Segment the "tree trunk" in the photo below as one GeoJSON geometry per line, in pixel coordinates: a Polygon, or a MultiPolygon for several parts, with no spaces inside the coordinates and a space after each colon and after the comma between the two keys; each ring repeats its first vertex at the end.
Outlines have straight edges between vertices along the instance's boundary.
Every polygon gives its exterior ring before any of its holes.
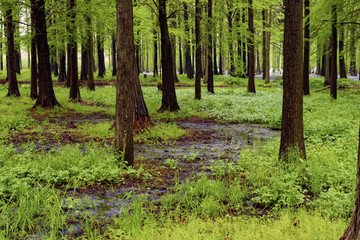
{"type": "Polygon", "coordinates": [[[194,78],[194,70],[192,66],[191,60],[190,41],[190,37],[188,19],[188,7],[186,3],[184,3],[184,14],[185,32],[186,39],[185,42],[185,73],[187,74],[187,78],[192,79],[194,78]]]}
{"type": "MultiPolygon", "coordinates": [[[[71,45],[69,42],[67,45],[67,74],[66,74],[67,76],[65,85],[66,87],[70,87],[70,83],[71,69],[71,45]]],[[[67,28],[70,29],[70,27],[67,28]]],[[[70,42],[70,39],[69,40],[70,42]]]]}
{"type": "Polygon", "coordinates": [[[70,32],[70,46],[71,54],[70,62],[71,60],[70,67],[70,93],[69,98],[73,100],[74,101],[81,102],[81,98],[80,93],[79,86],[78,65],[77,52],[76,29],[75,23],[76,15],[75,6],[76,8],[76,0],[70,0],[70,10],[71,14],[70,25],[71,25],[69,30],[70,32]]]}
{"type": "Polygon", "coordinates": [[[214,56],[213,54],[214,69],[214,75],[218,75],[219,73],[217,65],[217,58],[216,43],[216,36],[215,36],[213,44],[213,50],[214,48],[213,52],[214,56]]]}
{"type": "Polygon", "coordinates": [[[355,31],[356,31],[355,27],[351,25],[350,28],[350,75],[353,76],[357,76],[356,59],[356,42],[355,31]]]}
{"type": "MultiPolygon", "coordinates": [[[[0,42],[0,70],[2,71],[4,70],[3,57],[3,45],[1,41],[0,42]]],[[[3,34],[3,24],[0,23],[0,35],[1,33],[0,37],[2,40],[3,34]]],[[[0,18],[0,22],[2,22],[2,18],[0,18]]]]}
{"type": "Polygon", "coordinates": [[[112,76],[116,76],[116,38],[114,37],[112,37],[112,68],[113,68],[112,72],[112,76]]]}
{"type": "Polygon", "coordinates": [[[115,151],[119,159],[120,160],[124,160],[128,166],[134,166],[134,153],[133,130],[134,126],[133,121],[134,117],[133,112],[134,107],[133,78],[135,74],[136,65],[134,67],[135,59],[134,39],[133,30],[133,8],[131,0],[117,0],[117,73],[116,96],[115,134],[115,151]]]}
{"type": "MultiPolygon", "coordinates": [[[[86,16],[87,26],[88,24],[87,35],[87,52],[88,62],[87,60],[88,68],[88,83],[87,88],[92,91],[96,90],[95,89],[94,70],[94,56],[93,43],[92,24],[91,17],[89,14],[86,16]]],[[[88,13],[90,10],[90,8],[91,0],[87,0],[87,5],[89,8],[88,13]]]]}
{"type": "Polygon", "coordinates": [[[310,93],[309,80],[309,71],[310,51],[310,15],[309,17],[310,11],[310,2],[309,0],[305,0],[304,3],[305,13],[305,17],[304,36],[304,56],[303,75],[303,94],[305,95],[309,95],[310,93]]]}
{"type": "Polygon", "coordinates": [[[105,67],[105,61],[104,50],[103,41],[102,37],[98,36],[97,37],[97,42],[98,60],[98,76],[99,78],[103,78],[105,75],[106,68],[105,67]]]}
{"type": "Polygon", "coordinates": [[[235,71],[234,60],[233,46],[232,33],[232,27],[233,29],[232,22],[232,12],[233,6],[231,1],[229,1],[228,4],[228,12],[227,16],[229,31],[229,38],[228,42],[229,46],[230,65],[230,69],[229,70],[230,76],[234,76],[235,71]]]}
{"type": "MultiPolygon", "coordinates": [[[[176,39],[175,35],[171,35],[170,39],[171,47],[172,58],[173,70],[174,79],[175,83],[178,83],[179,81],[177,77],[176,64],[176,39]]],[[[175,29],[176,27],[176,25],[174,21],[172,21],[172,28],[175,29]]]]}
{"type": "Polygon", "coordinates": [[[248,40],[249,46],[248,44],[249,50],[249,69],[248,88],[248,92],[256,93],[255,92],[255,71],[254,73],[255,67],[254,65],[255,63],[254,39],[254,33],[253,14],[253,9],[252,0],[248,0],[249,4],[248,13],[248,27],[250,36],[249,36],[248,40]]]}
{"type": "Polygon", "coordinates": [[[346,68],[345,64],[344,55],[344,27],[340,25],[339,40],[339,62],[340,74],[340,78],[347,78],[346,68]]]}
{"type": "Polygon", "coordinates": [[[10,8],[10,9],[6,11],[5,15],[7,27],[6,26],[7,38],[8,58],[7,57],[8,62],[7,66],[8,78],[8,92],[7,96],[20,96],[20,92],[19,92],[17,79],[16,72],[16,57],[14,41],[14,29],[12,12],[12,8],[10,8]]]}
{"type": "MultiPolygon", "coordinates": [[[[38,97],[37,88],[38,75],[37,66],[37,59],[36,44],[37,40],[36,39],[35,29],[33,26],[31,29],[32,36],[31,41],[31,85],[30,98],[35,99],[38,97]]],[[[32,8],[31,11],[31,25],[34,26],[35,24],[35,18],[34,13],[32,8]]]]}
{"type": "Polygon", "coordinates": [[[195,3],[195,12],[196,10],[195,17],[195,32],[196,44],[195,42],[196,48],[196,66],[195,85],[195,99],[200,100],[201,98],[201,70],[202,66],[201,59],[201,43],[200,45],[201,37],[200,27],[201,13],[201,7],[199,1],[200,0],[196,0],[195,3]]]}
{"type": "Polygon", "coordinates": [[[303,9],[303,0],[285,0],[285,16],[284,39],[284,55],[283,60],[284,64],[283,85],[283,96],[282,119],[281,141],[280,148],[280,158],[286,161],[291,161],[290,156],[293,151],[297,151],[303,159],[306,159],[306,154],[305,150],[303,124],[303,75],[303,9]]]}
{"type": "Polygon", "coordinates": [[[172,56],[171,44],[168,30],[166,10],[166,0],[159,0],[159,19],[161,35],[161,52],[162,76],[162,83],[163,87],[162,96],[162,105],[159,110],[160,112],[165,111],[172,111],[170,112],[176,111],[180,109],[178,105],[176,96],[175,87],[175,83],[172,56]]]}
{"type": "Polygon", "coordinates": [[[34,107],[39,106],[44,107],[42,108],[48,107],[52,108],[56,106],[60,106],[55,96],[51,77],[51,73],[49,57],[49,47],[47,37],[46,17],[45,6],[45,0],[31,0],[31,7],[35,17],[34,21],[35,21],[34,27],[36,30],[37,42],[38,64],[39,90],[39,95],[35,104],[34,107]]]}
{"type": "Polygon", "coordinates": [[[340,240],[351,240],[360,239],[360,128],[359,131],[359,140],[357,168],[357,176],[356,189],[354,205],[353,211],[351,217],[350,223],[347,229],[344,233],[340,240]]]}
{"type": "MultiPolygon", "coordinates": [[[[247,50],[245,41],[244,40],[242,49],[243,65],[243,71],[246,76],[248,76],[248,70],[247,72],[248,67],[247,62],[247,50]]],[[[244,7],[243,11],[242,18],[243,25],[244,24],[246,20],[245,13],[246,15],[245,11],[246,11],[244,7]]]]}
{"type": "Polygon", "coordinates": [[[213,93],[214,93],[214,87],[212,59],[212,47],[213,43],[212,38],[212,30],[213,26],[212,21],[212,0],[208,0],[208,33],[207,52],[207,88],[208,92],[213,93]]]}
{"type": "Polygon", "coordinates": [[[21,53],[20,46],[16,46],[15,50],[16,62],[16,72],[17,74],[21,74],[21,53]]]}
{"type": "Polygon", "coordinates": [[[269,15],[270,15],[268,10],[264,8],[263,13],[263,80],[264,78],[266,84],[270,82],[270,33],[269,28],[268,30],[270,24],[269,23],[270,19],[269,15]]]}
{"type": "Polygon", "coordinates": [[[86,81],[87,79],[88,81],[88,57],[87,48],[83,43],[81,46],[81,69],[80,80],[86,81]]]}
{"type": "Polygon", "coordinates": [[[331,50],[331,87],[330,94],[333,99],[337,99],[337,51],[337,27],[336,29],[337,21],[337,9],[336,5],[332,5],[332,25],[331,50]]]}
{"type": "Polygon", "coordinates": [[[182,55],[182,51],[181,38],[179,38],[179,74],[183,74],[183,70],[182,55]]]}
{"type": "Polygon", "coordinates": [[[153,75],[156,76],[158,75],[158,45],[157,41],[158,43],[158,38],[156,30],[154,30],[154,68],[153,73],[154,71],[153,75]]]}
{"type": "Polygon", "coordinates": [[[330,46],[331,42],[327,42],[326,44],[326,48],[325,59],[325,76],[324,85],[328,86],[329,85],[331,84],[331,58],[330,54],[331,48],[330,46]]]}
{"type": "Polygon", "coordinates": [[[64,48],[61,52],[60,50],[60,57],[59,68],[59,72],[58,81],[60,82],[64,82],[66,79],[67,78],[66,73],[66,53],[64,48]]]}

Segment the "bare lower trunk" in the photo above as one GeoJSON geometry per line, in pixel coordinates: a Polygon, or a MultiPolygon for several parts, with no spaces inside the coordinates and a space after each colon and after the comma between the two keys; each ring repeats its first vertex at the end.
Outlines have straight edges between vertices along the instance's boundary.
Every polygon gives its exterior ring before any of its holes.
{"type": "Polygon", "coordinates": [[[211,30],[212,32],[212,0],[208,0],[208,37],[207,56],[207,88],[208,92],[213,93],[214,93],[214,87],[212,59],[212,35],[211,30]]]}
{"type": "Polygon", "coordinates": [[[195,85],[195,99],[200,100],[201,98],[201,64],[202,66],[201,59],[201,43],[200,45],[201,37],[200,29],[201,11],[201,7],[199,3],[199,0],[196,0],[195,3],[196,12],[195,19],[195,25],[196,45],[196,66],[195,85]]]}
{"type": "Polygon", "coordinates": [[[254,65],[255,63],[254,39],[254,32],[253,17],[252,0],[249,0],[249,4],[248,13],[249,17],[248,18],[248,25],[249,33],[250,35],[248,39],[249,45],[249,71],[248,88],[248,92],[256,93],[255,92],[255,81],[254,76],[255,78],[255,71],[254,73],[255,67],[254,65]]]}

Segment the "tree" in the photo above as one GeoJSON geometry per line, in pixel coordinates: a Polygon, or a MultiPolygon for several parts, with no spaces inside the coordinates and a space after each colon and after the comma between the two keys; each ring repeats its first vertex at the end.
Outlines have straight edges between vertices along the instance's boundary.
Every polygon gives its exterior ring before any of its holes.
{"type": "Polygon", "coordinates": [[[310,94],[309,81],[309,71],[310,51],[310,5],[310,1],[308,0],[304,0],[305,16],[304,36],[304,55],[303,74],[303,93],[304,95],[308,95],[310,94]]]}
{"type": "Polygon", "coordinates": [[[121,154],[129,167],[134,165],[133,119],[134,98],[133,89],[133,82],[134,72],[136,68],[135,63],[134,35],[133,30],[133,11],[132,0],[117,0],[117,41],[116,39],[117,47],[117,74],[116,97],[115,135],[115,151],[120,158],[121,154]]]}
{"type": "MultiPolygon", "coordinates": [[[[35,99],[38,97],[37,90],[38,71],[37,68],[37,60],[36,41],[36,35],[35,28],[32,28],[31,31],[32,35],[31,40],[31,85],[30,98],[35,99]]],[[[35,22],[35,18],[34,13],[32,8],[31,15],[31,25],[34,26],[35,22]]]]}
{"type": "Polygon", "coordinates": [[[282,128],[281,133],[280,157],[286,161],[289,157],[288,153],[292,151],[297,151],[302,158],[306,160],[303,125],[303,88],[302,84],[303,76],[303,18],[303,0],[285,0],[285,16],[284,39],[284,51],[283,55],[284,63],[283,86],[282,128]]]}
{"type": "Polygon", "coordinates": [[[269,29],[269,12],[267,9],[263,9],[263,78],[265,81],[265,83],[269,83],[270,81],[270,33],[268,27],[269,29]]]}
{"type": "Polygon", "coordinates": [[[332,27],[331,46],[331,85],[330,94],[333,99],[337,99],[337,26],[336,28],[337,22],[337,6],[333,4],[332,9],[332,27]]]}
{"type": "Polygon", "coordinates": [[[212,47],[213,43],[212,34],[212,26],[213,28],[212,20],[213,22],[212,15],[212,0],[208,0],[208,29],[207,56],[207,63],[206,61],[207,67],[207,88],[208,92],[213,93],[214,93],[214,84],[213,75],[212,56],[212,47]]]}
{"type": "Polygon", "coordinates": [[[341,240],[351,240],[360,239],[360,188],[360,128],[359,131],[359,145],[358,149],[357,170],[357,176],[356,189],[354,205],[353,211],[352,213],[350,222],[348,227],[345,231],[343,235],[340,239],[341,240]]]}
{"type": "Polygon", "coordinates": [[[162,77],[162,84],[163,88],[162,95],[162,104],[159,110],[160,112],[165,111],[176,111],[180,109],[178,105],[176,96],[175,87],[174,71],[173,68],[171,45],[168,28],[166,10],[166,0],[158,0],[158,4],[159,14],[158,13],[160,27],[161,37],[161,60],[163,72],[162,77]]]}
{"type": "Polygon", "coordinates": [[[201,46],[200,41],[201,36],[200,29],[201,11],[201,7],[199,3],[199,0],[195,0],[195,25],[196,45],[196,66],[195,85],[195,99],[200,100],[201,98],[201,67],[202,65],[201,60],[201,46]]]}
{"type": "Polygon", "coordinates": [[[12,7],[10,5],[9,7],[6,11],[5,15],[6,21],[7,43],[7,47],[8,51],[7,59],[8,85],[8,96],[20,96],[20,92],[19,92],[16,74],[16,57],[14,41],[14,28],[12,11],[12,7]]]}
{"type": "Polygon", "coordinates": [[[340,78],[347,78],[346,68],[345,64],[344,53],[344,27],[342,26],[340,26],[339,33],[339,62],[340,78]]]}
{"type": "Polygon", "coordinates": [[[75,11],[76,4],[76,0],[69,0],[69,5],[71,14],[70,23],[69,34],[70,32],[70,74],[69,79],[70,77],[70,93],[69,98],[75,101],[81,102],[81,99],[79,86],[78,65],[77,56],[77,52],[76,29],[75,23],[76,15],[76,9],[75,11]]]}
{"type": "Polygon", "coordinates": [[[39,90],[39,95],[35,104],[34,107],[39,106],[44,107],[42,108],[48,107],[52,108],[56,106],[60,106],[55,96],[51,76],[50,62],[49,51],[49,47],[47,37],[46,19],[45,8],[45,0],[31,0],[31,6],[34,16],[34,27],[36,31],[37,41],[38,64],[39,90]]]}
{"type": "Polygon", "coordinates": [[[194,75],[194,68],[193,68],[191,63],[190,48],[189,30],[188,15],[188,6],[184,1],[184,15],[185,33],[186,38],[185,43],[185,73],[187,74],[187,78],[192,79],[193,79],[194,75]]]}
{"type": "Polygon", "coordinates": [[[97,37],[97,43],[98,61],[98,77],[103,78],[105,75],[105,70],[106,72],[105,65],[104,47],[104,45],[103,39],[99,34],[97,37]]]}
{"type": "Polygon", "coordinates": [[[95,90],[94,71],[94,65],[93,46],[93,42],[92,25],[91,16],[90,16],[91,0],[87,0],[87,4],[88,8],[86,19],[88,27],[87,32],[87,46],[88,62],[87,60],[88,68],[87,66],[88,70],[88,89],[93,91],[95,90]]]}
{"type": "Polygon", "coordinates": [[[248,10],[248,24],[249,36],[248,40],[249,56],[249,69],[248,88],[248,92],[256,93],[255,92],[255,79],[254,81],[255,73],[255,60],[254,41],[254,33],[253,14],[253,2],[252,0],[248,0],[249,5],[248,10]]]}

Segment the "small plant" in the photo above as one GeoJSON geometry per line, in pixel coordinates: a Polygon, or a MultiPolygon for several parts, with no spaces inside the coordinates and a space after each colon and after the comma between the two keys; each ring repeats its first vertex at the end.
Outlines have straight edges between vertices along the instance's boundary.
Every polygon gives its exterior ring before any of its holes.
{"type": "Polygon", "coordinates": [[[165,165],[169,167],[171,169],[177,169],[179,166],[179,162],[177,160],[170,158],[171,159],[166,159],[165,161],[165,165]]]}
{"type": "Polygon", "coordinates": [[[198,160],[200,159],[201,161],[201,158],[199,158],[199,152],[193,152],[191,153],[189,154],[191,155],[185,155],[183,156],[186,161],[189,162],[195,162],[193,161],[198,160]]]}

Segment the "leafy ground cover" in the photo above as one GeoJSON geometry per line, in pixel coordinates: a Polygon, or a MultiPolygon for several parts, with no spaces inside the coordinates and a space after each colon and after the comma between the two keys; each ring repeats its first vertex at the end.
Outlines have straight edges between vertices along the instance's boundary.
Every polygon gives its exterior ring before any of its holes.
{"type": "MultiPolygon", "coordinates": [[[[201,101],[193,101],[194,89],[177,87],[177,95],[181,110],[176,113],[159,113],[161,93],[156,87],[157,83],[148,76],[141,82],[151,86],[142,88],[154,125],[136,135],[137,151],[135,168],[127,168],[114,157],[112,146],[114,131],[112,127],[115,102],[115,88],[111,85],[97,88],[93,93],[82,87],[81,92],[84,102],[80,105],[68,100],[68,89],[60,86],[55,88],[56,96],[63,107],[52,110],[32,109],[33,101],[27,97],[30,91],[29,86],[25,84],[20,87],[22,98],[6,98],[7,85],[0,85],[0,140],[3,146],[0,152],[0,234],[2,238],[24,238],[59,239],[76,238],[147,239],[152,238],[171,239],[338,239],[346,227],[352,209],[356,179],[356,165],[359,110],[358,81],[340,80],[341,88],[336,101],[330,99],[328,90],[323,85],[323,79],[311,79],[311,95],[304,98],[304,115],[306,144],[308,160],[304,161],[295,156],[291,162],[285,163],[278,162],[279,135],[282,97],[281,78],[268,85],[257,79],[257,94],[250,94],[246,92],[244,79],[221,77],[216,78],[217,86],[215,95],[203,91],[201,101]],[[257,136],[265,136],[272,136],[260,141],[257,136]]],[[[192,84],[181,75],[179,80],[185,85],[192,84]]]]}

